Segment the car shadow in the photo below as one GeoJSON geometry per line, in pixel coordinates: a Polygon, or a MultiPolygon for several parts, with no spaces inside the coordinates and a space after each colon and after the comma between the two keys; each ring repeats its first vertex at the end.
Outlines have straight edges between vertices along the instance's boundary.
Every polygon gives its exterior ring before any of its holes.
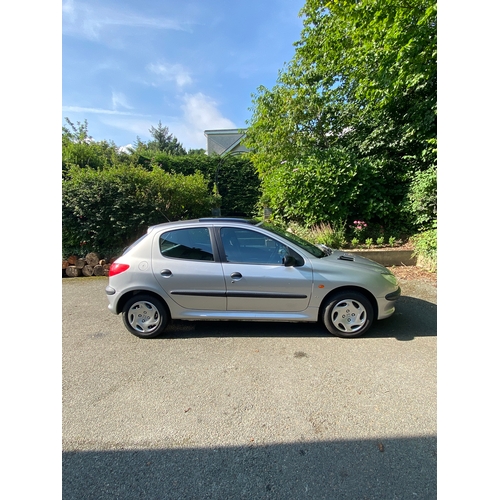
{"type": "Polygon", "coordinates": [[[284,443],[202,448],[186,448],[176,445],[153,449],[144,448],[135,450],[77,451],[64,452],[62,460],[62,497],[66,500],[103,499],[118,498],[123,500],[144,498],[167,499],[264,499],[334,498],[338,499],[387,498],[437,498],[437,441],[435,436],[420,437],[392,438],[284,443]]]}
{"type": "MultiPolygon", "coordinates": [[[[165,333],[156,339],[179,338],[215,337],[310,337],[331,337],[321,323],[256,322],[250,321],[183,321],[175,320],[169,326],[165,333]]],[[[395,314],[389,318],[380,321],[376,321],[368,333],[361,338],[395,338],[401,341],[408,341],[418,337],[431,337],[437,335],[437,305],[423,300],[412,297],[403,296],[398,300],[395,314]]]]}

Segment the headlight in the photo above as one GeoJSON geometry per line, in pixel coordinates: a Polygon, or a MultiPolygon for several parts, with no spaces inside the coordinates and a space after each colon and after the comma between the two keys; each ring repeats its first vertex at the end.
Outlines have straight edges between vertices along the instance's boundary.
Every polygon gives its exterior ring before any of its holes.
{"type": "Polygon", "coordinates": [[[388,273],[381,273],[384,278],[391,283],[391,284],[396,286],[398,283],[397,279],[392,273],[386,272],[388,273]]]}

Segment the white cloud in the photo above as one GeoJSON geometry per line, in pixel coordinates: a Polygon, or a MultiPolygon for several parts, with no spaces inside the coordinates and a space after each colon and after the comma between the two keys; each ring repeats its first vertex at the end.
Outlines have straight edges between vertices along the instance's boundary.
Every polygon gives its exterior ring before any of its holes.
{"type": "Polygon", "coordinates": [[[90,6],[88,3],[71,0],[66,0],[63,4],[63,34],[69,35],[82,36],[94,40],[98,40],[103,32],[113,26],[132,28],[130,27],[164,30],[172,30],[189,31],[188,24],[174,19],[151,17],[144,16],[131,11],[127,12],[123,10],[115,10],[97,5],[90,6]]]}
{"type": "Polygon", "coordinates": [[[222,116],[221,112],[217,108],[218,103],[208,96],[200,92],[192,95],[186,93],[183,97],[184,104],[181,107],[184,113],[185,120],[188,124],[201,130],[213,129],[236,128],[235,124],[230,120],[222,116]]]}
{"type": "MultiPolygon", "coordinates": [[[[149,130],[161,120],[162,124],[167,126],[169,130],[183,145],[186,150],[202,148],[206,148],[206,138],[203,131],[210,129],[219,129],[238,128],[230,119],[224,117],[218,107],[218,103],[212,98],[200,92],[195,94],[184,94],[181,98],[180,114],[176,116],[160,116],[142,115],[126,111],[122,111],[72,106],[64,106],[62,110],[70,112],[94,113],[101,115],[98,120],[106,125],[129,133],[133,133],[135,137],[139,136],[143,141],[151,138],[149,130]]],[[[123,94],[117,93],[113,95],[117,105],[123,94]]]]}
{"type": "Polygon", "coordinates": [[[126,153],[130,153],[130,150],[133,149],[133,144],[128,144],[124,146],[120,146],[118,149],[119,152],[126,153]]]}
{"type": "Polygon", "coordinates": [[[65,0],[67,1],[63,1],[62,9],[63,11],[63,15],[66,15],[68,20],[73,21],[76,19],[76,15],[74,1],[72,0],[65,0]]]}
{"type": "Polygon", "coordinates": [[[61,110],[68,112],[87,113],[96,114],[117,115],[140,116],[149,116],[147,115],[123,111],[120,111],[113,109],[94,108],[75,106],[63,106],[61,110]]]}
{"type": "Polygon", "coordinates": [[[119,92],[112,91],[112,104],[113,110],[115,110],[120,107],[128,109],[132,109],[134,108],[130,105],[129,105],[126,97],[123,93],[119,92]]]}
{"type": "Polygon", "coordinates": [[[204,135],[204,130],[215,129],[221,129],[236,128],[236,125],[230,120],[222,115],[218,107],[218,103],[208,96],[200,92],[195,94],[185,94],[183,97],[183,104],[180,106],[183,112],[182,121],[179,125],[179,133],[178,138],[187,148],[206,148],[206,139],[204,135]]]}
{"type": "Polygon", "coordinates": [[[158,63],[156,64],[151,63],[147,66],[147,70],[156,75],[160,76],[160,82],[165,81],[175,81],[177,85],[181,88],[192,83],[192,79],[190,75],[188,70],[179,64],[158,63]]]}
{"type": "Polygon", "coordinates": [[[120,118],[115,118],[111,116],[100,117],[100,121],[106,125],[122,130],[133,133],[135,137],[139,136],[143,140],[150,140],[150,134],[149,130],[151,126],[155,124],[155,120],[151,119],[150,120],[127,118],[126,119],[120,118]]]}

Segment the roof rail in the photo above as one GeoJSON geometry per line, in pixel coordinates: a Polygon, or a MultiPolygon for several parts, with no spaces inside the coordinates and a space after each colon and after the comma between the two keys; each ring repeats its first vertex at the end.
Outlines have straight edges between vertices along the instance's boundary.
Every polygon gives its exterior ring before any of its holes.
{"type": "Polygon", "coordinates": [[[252,224],[252,220],[250,219],[239,218],[223,217],[208,217],[204,218],[200,218],[199,221],[202,222],[235,222],[252,224]]]}

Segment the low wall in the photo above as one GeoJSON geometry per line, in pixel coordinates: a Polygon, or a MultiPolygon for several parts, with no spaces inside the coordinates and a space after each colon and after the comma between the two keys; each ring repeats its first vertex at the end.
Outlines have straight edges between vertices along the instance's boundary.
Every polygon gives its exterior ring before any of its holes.
{"type": "Polygon", "coordinates": [[[417,263],[417,258],[412,256],[414,250],[404,250],[392,249],[388,250],[382,249],[374,249],[370,250],[360,249],[345,250],[346,253],[350,253],[354,255],[359,255],[379,263],[387,267],[394,266],[399,266],[403,265],[408,266],[415,266],[417,263]]]}

